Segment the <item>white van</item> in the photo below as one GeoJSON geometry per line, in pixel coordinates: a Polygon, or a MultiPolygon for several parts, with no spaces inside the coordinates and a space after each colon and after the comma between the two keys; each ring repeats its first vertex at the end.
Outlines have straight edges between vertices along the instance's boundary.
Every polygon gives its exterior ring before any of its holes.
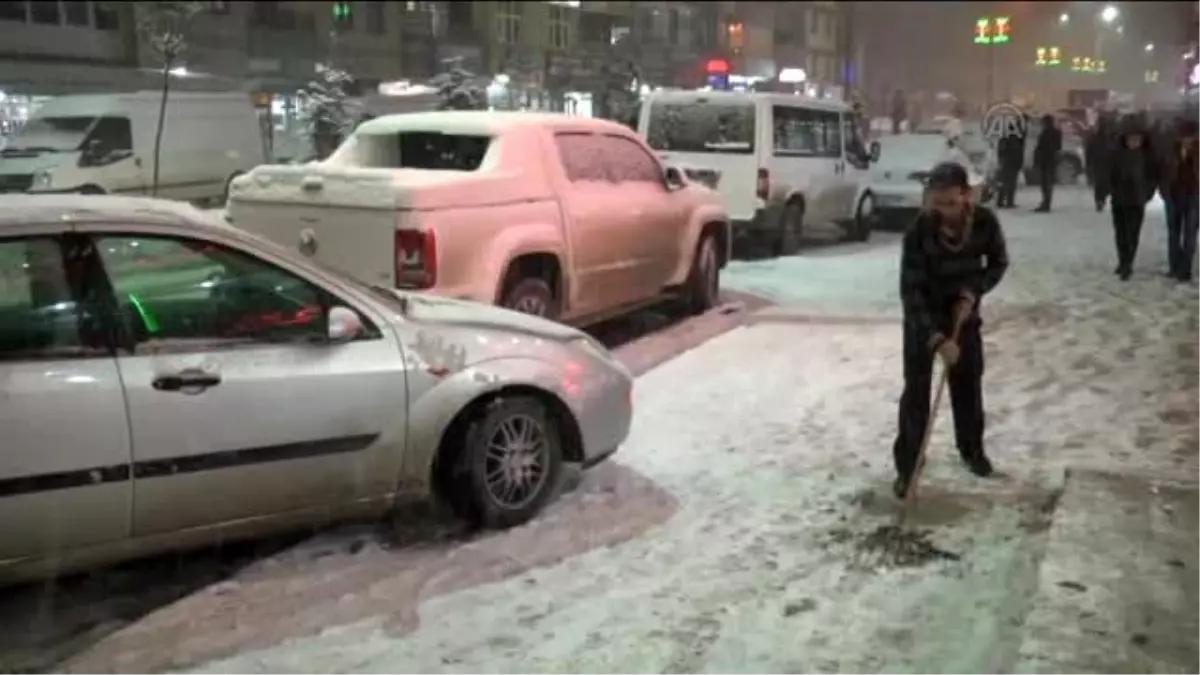
{"type": "Polygon", "coordinates": [[[650,93],[642,105],[638,129],[664,162],[680,169],[691,179],[707,183],[723,196],[737,236],[766,237],[781,256],[798,250],[801,232],[835,225],[843,229],[852,240],[867,240],[872,227],[874,203],[867,178],[870,155],[858,132],[849,106],[841,102],[814,99],[791,94],[688,91],[650,93]]]}
{"type": "MultiPolygon", "coordinates": [[[[158,90],[132,93],[64,96],[50,99],[37,108],[0,154],[0,192],[56,192],[149,194],[153,183],[155,138],[161,100],[158,90]]],[[[265,162],[265,146],[258,116],[247,93],[234,92],[171,92],[168,97],[160,154],[159,197],[187,200],[224,200],[231,178],[265,162]]]]}

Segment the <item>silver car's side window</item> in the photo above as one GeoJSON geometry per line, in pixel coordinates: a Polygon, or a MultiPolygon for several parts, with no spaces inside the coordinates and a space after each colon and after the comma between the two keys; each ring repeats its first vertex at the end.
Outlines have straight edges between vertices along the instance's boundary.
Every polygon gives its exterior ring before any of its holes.
{"type": "MultiPolygon", "coordinates": [[[[246,254],[205,241],[180,238],[132,235],[96,236],[95,247],[116,299],[117,320],[139,351],[188,351],[249,346],[263,343],[318,342],[326,336],[326,312],[335,301],[322,289],[280,268],[246,254]]],[[[380,335],[364,319],[364,339],[380,335]]]]}
{"type": "Polygon", "coordinates": [[[58,237],[45,236],[8,239],[0,239],[0,361],[76,358],[110,355],[111,351],[92,311],[76,297],[68,270],[68,259],[58,237]]]}

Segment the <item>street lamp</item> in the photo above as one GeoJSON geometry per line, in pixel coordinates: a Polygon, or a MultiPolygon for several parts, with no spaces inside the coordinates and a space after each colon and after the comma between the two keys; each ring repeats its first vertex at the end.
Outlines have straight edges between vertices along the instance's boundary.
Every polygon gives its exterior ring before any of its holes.
{"type": "Polygon", "coordinates": [[[1068,24],[1070,19],[1069,13],[1062,13],[1058,20],[1060,24],[1068,24]]]}
{"type": "Polygon", "coordinates": [[[1119,10],[1114,5],[1108,5],[1101,11],[1100,17],[1105,23],[1110,24],[1118,18],[1120,14],[1119,10]]]}
{"type": "Polygon", "coordinates": [[[1150,53],[1154,51],[1155,46],[1151,43],[1149,43],[1145,45],[1144,50],[1146,53],[1150,53]]]}

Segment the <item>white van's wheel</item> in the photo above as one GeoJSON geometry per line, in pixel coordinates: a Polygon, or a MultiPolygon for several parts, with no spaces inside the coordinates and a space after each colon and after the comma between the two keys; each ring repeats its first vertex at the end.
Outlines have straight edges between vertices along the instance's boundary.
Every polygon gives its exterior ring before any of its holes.
{"type": "Polygon", "coordinates": [[[91,195],[102,195],[107,194],[105,190],[95,185],[89,184],[83,186],[78,189],[78,194],[91,195]]]}
{"type": "Polygon", "coordinates": [[[850,236],[851,240],[860,242],[868,240],[872,231],[875,217],[874,206],[874,196],[869,192],[865,192],[860,198],[856,207],[854,219],[850,236]]]}
{"type": "Polygon", "coordinates": [[[216,206],[224,207],[228,203],[229,195],[230,195],[232,182],[244,173],[239,171],[234,173],[229,176],[225,183],[224,189],[220,204],[216,206]]]}
{"type": "Polygon", "coordinates": [[[780,218],[780,229],[776,243],[776,255],[781,256],[794,255],[800,248],[800,242],[803,226],[804,208],[802,203],[798,199],[786,203],[780,218]]]}

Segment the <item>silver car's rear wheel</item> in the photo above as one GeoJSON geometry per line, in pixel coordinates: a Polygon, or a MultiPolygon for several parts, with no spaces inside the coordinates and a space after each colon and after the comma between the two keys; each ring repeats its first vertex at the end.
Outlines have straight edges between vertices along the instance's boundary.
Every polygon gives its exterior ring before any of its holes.
{"type": "Polygon", "coordinates": [[[563,442],[558,423],[542,401],[530,396],[500,396],[487,403],[468,423],[449,496],[456,512],[484,527],[505,528],[524,523],[536,515],[554,495],[562,470],[563,442]]]}

